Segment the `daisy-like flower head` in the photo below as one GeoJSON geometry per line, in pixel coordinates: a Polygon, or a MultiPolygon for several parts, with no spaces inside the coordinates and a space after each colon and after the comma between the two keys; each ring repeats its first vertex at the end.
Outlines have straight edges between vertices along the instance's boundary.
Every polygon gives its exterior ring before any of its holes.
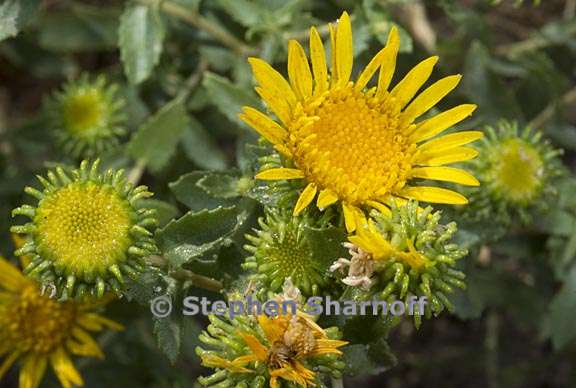
{"type": "Polygon", "coordinates": [[[388,213],[387,205],[396,197],[434,203],[464,204],[468,201],[460,194],[444,188],[414,185],[416,179],[428,179],[474,186],[479,182],[468,172],[445,165],[474,158],[478,152],[465,145],[483,137],[479,131],[464,131],[435,137],[468,116],[475,110],[475,105],[469,104],[460,105],[425,120],[417,120],[458,85],[461,75],[448,76],[432,84],[416,96],[429,77],[438,58],[433,56],[416,65],[400,82],[390,89],[399,47],[399,36],[396,28],[391,29],[387,44],[370,62],[355,81],[351,80],[353,53],[350,17],[344,12],[337,24],[330,26],[331,61],[329,74],[323,44],[317,30],[313,27],[310,34],[310,50],[311,66],[301,45],[295,40],[289,41],[288,58],[288,81],[265,61],[255,58],[248,59],[259,86],[255,89],[279,122],[250,107],[246,107],[240,117],[276,147],[290,163],[283,167],[262,171],[255,177],[268,180],[305,179],[307,183],[294,208],[296,216],[316,198],[318,208],[323,209],[337,202],[341,203],[348,231],[355,230],[363,207],[372,207],[388,213]],[[376,88],[367,86],[377,71],[379,75],[376,88]]]}
{"type": "Polygon", "coordinates": [[[254,235],[247,234],[246,238],[251,242],[243,247],[253,254],[246,259],[243,268],[253,270],[256,274],[255,278],[260,281],[268,291],[277,292],[282,288],[286,278],[291,278],[295,286],[301,290],[307,296],[320,294],[320,289],[327,285],[326,273],[328,269],[326,263],[322,263],[314,254],[311,244],[309,232],[311,228],[322,228],[322,222],[317,222],[306,216],[302,217],[294,217],[289,212],[275,208],[266,208],[266,217],[259,219],[260,229],[256,229],[254,235]]]}
{"type": "Polygon", "coordinates": [[[323,329],[306,316],[307,315],[280,315],[276,317],[261,315],[257,317],[249,316],[236,317],[233,321],[225,321],[218,317],[210,316],[211,326],[200,337],[200,341],[219,350],[205,350],[197,347],[197,351],[204,365],[219,370],[211,376],[199,378],[199,383],[204,386],[212,386],[219,383],[237,387],[262,386],[267,382],[271,388],[283,386],[282,382],[302,387],[317,386],[319,375],[314,370],[321,369],[330,373],[334,377],[340,377],[344,364],[337,358],[343,353],[338,349],[348,343],[337,339],[339,334],[337,328],[323,329]]]}
{"type": "Polygon", "coordinates": [[[92,81],[88,75],[84,74],[77,80],[68,82],[61,90],[54,93],[52,97],[47,100],[45,105],[47,114],[51,122],[52,129],[57,141],[66,153],[76,158],[91,158],[118,145],[119,139],[126,131],[121,127],[125,117],[122,111],[126,101],[117,97],[117,86],[107,84],[106,78],[102,75],[92,81]]]}
{"type": "Polygon", "coordinates": [[[40,286],[34,281],[26,277],[14,266],[4,259],[0,257],[0,360],[0,380],[15,362],[20,361],[19,388],[38,388],[45,373],[47,366],[51,365],[63,388],[83,385],[83,380],[70,358],[71,355],[102,358],[104,356],[98,344],[91,336],[90,332],[98,332],[104,329],[122,330],[120,325],[97,314],[97,305],[73,301],[59,302],[41,293],[40,286]]]}
{"type": "MultiPolygon", "coordinates": [[[[453,292],[454,287],[464,288],[464,274],[454,267],[457,261],[466,255],[467,251],[449,242],[457,230],[456,223],[440,224],[440,212],[433,212],[431,206],[422,210],[414,200],[401,206],[391,205],[391,216],[381,214],[373,210],[368,223],[358,228],[355,234],[349,237],[350,259],[344,258],[338,259],[331,269],[343,276],[342,281],[349,286],[356,287],[368,298],[375,296],[383,300],[403,300],[410,295],[427,297],[431,309],[425,309],[426,316],[433,312],[438,315],[444,308],[452,311],[452,304],[446,295],[453,292]]],[[[415,319],[419,319],[419,315],[415,314],[415,319]]]]}
{"type": "Polygon", "coordinates": [[[134,187],[127,182],[122,171],[109,170],[104,174],[99,173],[99,162],[90,163],[83,161],[79,168],[68,174],[62,167],[48,173],[48,179],[38,177],[45,189],[41,191],[28,187],[24,190],[39,201],[36,207],[25,205],[14,210],[12,215],[22,215],[32,219],[28,224],[12,227],[12,232],[27,235],[28,241],[15,253],[19,256],[30,256],[31,260],[24,272],[46,285],[55,286],[60,299],[90,295],[101,298],[108,289],[119,293],[125,276],[135,277],[144,268],[143,257],[158,251],[151,233],[156,224],[154,209],[141,208],[138,200],[152,196],[145,186],[134,187]]]}
{"type": "Polygon", "coordinates": [[[509,222],[511,217],[519,216],[522,221],[528,222],[530,218],[529,209],[543,209],[550,202],[550,197],[556,194],[552,180],[563,173],[559,157],[561,151],[553,148],[547,141],[542,138],[542,133],[534,130],[528,126],[521,130],[515,122],[500,121],[496,127],[486,127],[487,137],[477,145],[481,155],[472,163],[472,167],[482,184],[480,188],[470,189],[470,196],[474,199],[472,208],[465,214],[474,219],[482,218],[486,219],[497,216],[505,223],[509,222]]]}

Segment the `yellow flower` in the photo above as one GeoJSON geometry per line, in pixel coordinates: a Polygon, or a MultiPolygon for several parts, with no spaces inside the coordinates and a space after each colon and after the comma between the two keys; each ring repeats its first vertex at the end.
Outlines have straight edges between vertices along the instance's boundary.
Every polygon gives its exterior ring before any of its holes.
{"type": "Polygon", "coordinates": [[[322,209],[341,201],[348,231],[354,231],[359,217],[364,217],[360,207],[367,206],[388,212],[387,204],[394,198],[413,199],[432,203],[465,204],[468,200],[459,193],[439,187],[411,185],[413,179],[427,179],[476,186],[479,182],[468,172],[445,165],[474,158],[478,152],[465,145],[481,138],[483,133],[476,131],[466,131],[435,137],[471,114],[477,106],[471,104],[463,104],[421,121],[415,122],[459,84],[460,75],[448,76],[432,84],[416,97],[417,93],[430,76],[438,57],[431,57],[416,65],[396,86],[389,90],[395,67],[399,44],[397,28],[392,28],[386,45],[372,60],[354,82],[350,80],[353,62],[352,32],[349,16],[345,11],[336,26],[330,26],[332,56],[330,74],[328,73],[323,43],[316,29],[312,26],[310,38],[311,68],[302,46],[295,40],[289,41],[288,60],[288,81],[265,61],[255,58],[249,60],[259,86],[255,89],[281,123],[250,107],[245,107],[240,117],[276,147],[294,165],[262,171],[255,177],[266,180],[305,179],[308,184],[301,194],[295,206],[294,215],[298,214],[317,197],[317,207],[322,209]],[[377,71],[379,71],[377,87],[366,87],[377,71]]]}
{"type": "Polygon", "coordinates": [[[119,324],[104,318],[94,312],[96,304],[80,303],[72,301],[61,303],[42,294],[37,283],[23,276],[21,272],[7,261],[0,257],[0,358],[5,358],[0,364],[0,379],[17,360],[21,361],[19,388],[37,388],[44,375],[46,368],[50,364],[63,387],[82,386],[84,381],[70,359],[70,355],[103,358],[103,352],[88,332],[98,332],[104,329],[121,330],[122,328],[119,324]]]}
{"type": "Polygon", "coordinates": [[[278,378],[295,383],[302,387],[315,386],[314,381],[317,374],[305,366],[302,361],[309,358],[325,354],[341,355],[342,353],[338,348],[347,344],[346,341],[328,339],[326,332],[304,314],[300,314],[296,316],[284,315],[276,317],[258,316],[258,323],[264,334],[265,340],[261,341],[255,335],[243,332],[239,333],[250,350],[250,354],[238,357],[231,361],[207,353],[202,356],[203,365],[218,368],[224,368],[236,373],[252,373],[252,369],[246,368],[250,362],[261,362],[267,366],[270,377],[270,388],[279,388],[278,378]]]}

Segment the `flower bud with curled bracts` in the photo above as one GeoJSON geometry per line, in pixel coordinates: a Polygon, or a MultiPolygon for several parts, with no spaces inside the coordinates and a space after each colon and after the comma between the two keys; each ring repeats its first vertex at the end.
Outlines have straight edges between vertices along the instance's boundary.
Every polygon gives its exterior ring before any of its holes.
{"type": "MultiPolygon", "coordinates": [[[[358,297],[367,299],[376,298],[382,300],[406,300],[411,296],[426,296],[428,303],[425,312],[425,316],[437,315],[445,309],[452,310],[453,306],[447,295],[453,292],[454,288],[465,288],[464,273],[454,268],[457,261],[466,255],[467,251],[454,244],[449,242],[457,230],[456,223],[440,224],[440,212],[434,212],[430,206],[424,209],[419,207],[417,202],[410,201],[401,206],[392,204],[391,215],[384,215],[376,211],[371,212],[369,221],[349,238],[350,243],[346,244],[350,251],[350,259],[344,258],[338,259],[330,270],[341,274],[343,283],[351,287],[358,297]]],[[[421,321],[417,311],[414,316],[417,324],[421,321]]]]}
{"type": "Polygon", "coordinates": [[[158,251],[152,233],[157,223],[154,210],[139,206],[139,200],[152,196],[145,186],[135,187],[126,181],[123,171],[108,170],[105,174],[99,173],[99,160],[91,164],[84,160],[78,169],[68,172],[59,166],[55,171],[49,171],[46,178],[39,176],[43,191],[28,187],[24,190],[39,201],[36,206],[25,205],[13,210],[13,216],[22,215],[32,219],[27,224],[11,227],[12,232],[27,235],[28,241],[15,253],[19,256],[30,255],[31,261],[25,269],[25,273],[46,285],[54,286],[58,297],[64,300],[72,297],[81,298],[89,295],[100,298],[110,289],[120,294],[126,275],[133,278],[144,269],[143,258],[158,251]]]}
{"type": "Polygon", "coordinates": [[[481,183],[479,187],[469,189],[470,205],[463,209],[465,216],[472,221],[487,220],[495,220],[508,226],[515,217],[526,224],[531,220],[531,210],[544,211],[556,193],[554,179],[563,174],[559,156],[563,151],[553,148],[541,133],[528,126],[521,130],[516,122],[500,121],[496,127],[487,127],[485,138],[475,146],[479,149],[479,157],[471,163],[475,174],[481,183]]]}
{"type": "Polygon", "coordinates": [[[92,79],[84,73],[78,80],[68,82],[61,90],[54,93],[50,98],[46,100],[45,107],[56,140],[65,153],[75,158],[92,158],[119,145],[119,138],[126,133],[122,125],[126,116],[121,112],[126,102],[117,96],[117,85],[107,83],[106,78],[102,75],[92,79]]]}
{"type": "Polygon", "coordinates": [[[310,236],[307,232],[308,228],[318,228],[327,227],[330,215],[329,211],[322,215],[319,220],[315,220],[307,214],[297,217],[292,216],[291,211],[274,208],[266,208],[266,215],[258,220],[261,229],[255,229],[254,234],[245,235],[249,243],[244,248],[253,255],[248,257],[243,265],[244,269],[256,271],[254,278],[264,286],[263,291],[279,292],[286,278],[290,277],[294,283],[306,296],[317,295],[329,284],[326,276],[328,269],[327,263],[323,263],[315,255],[311,245],[310,236]]]}
{"type": "MultiPolygon", "coordinates": [[[[199,378],[198,382],[203,386],[218,387],[270,387],[323,386],[323,376],[329,376],[340,379],[344,363],[338,359],[343,353],[338,349],[348,343],[340,340],[340,331],[335,327],[324,329],[319,326],[306,314],[299,310],[293,315],[289,314],[273,316],[259,315],[247,315],[237,316],[232,319],[222,316],[209,315],[210,323],[206,331],[202,332],[199,339],[209,350],[199,346],[196,351],[201,358],[204,366],[217,369],[212,375],[199,378]]],[[[277,297],[283,300],[294,294],[294,289],[288,290],[277,297]]]]}

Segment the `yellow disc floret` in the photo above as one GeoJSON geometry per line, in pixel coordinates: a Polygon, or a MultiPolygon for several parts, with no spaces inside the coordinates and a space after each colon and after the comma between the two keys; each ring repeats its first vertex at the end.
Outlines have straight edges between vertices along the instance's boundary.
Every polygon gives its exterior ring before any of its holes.
{"type": "Polygon", "coordinates": [[[310,32],[310,62],[301,44],[294,40],[288,43],[288,80],[261,59],[249,58],[255,77],[259,85],[256,90],[278,121],[250,107],[245,107],[240,117],[271,143],[288,161],[286,166],[262,171],[255,177],[266,180],[304,179],[307,183],[294,207],[294,214],[298,215],[317,197],[316,204],[321,210],[337,202],[341,202],[347,229],[353,232],[364,218],[364,208],[371,207],[389,214],[388,206],[395,198],[410,199],[434,203],[465,204],[468,200],[457,192],[435,186],[413,185],[418,180],[425,179],[477,186],[479,182],[466,171],[446,165],[474,158],[478,153],[465,145],[483,137],[479,131],[464,131],[441,136],[436,136],[470,115],[477,108],[471,104],[460,105],[423,120],[416,120],[431,109],[456,87],[461,79],[460,75],[447,76],[432,84],[418,94],[429,78],[439,58],[431,57],[419,63],[399,82],[390,89],[400,43],[397,28],[391,28],[387,44],[369,63],[355,81],[351,80],[353,61],[352,29],[349,16],[345,11],[336,25],[330,25],[331,53],[330,72],[327,65],[324,46],[317,30],[313,27],[310,32]],[[378,71],[377,87],[367,85],[378,71]]]}
{"type": "Polygon", "coordinates": [[[108,267],[119,263],[132,243],[129,231],[133,223],[133,217],[127,203],[119,197],[110,186],[104,187],[91,182],[85,183],[75,183],[63,188],[41,202],[36,213],[35,222],[37,226],[38,242],[46,253],[53,259],[56,267],[68,268],[71,272],[80,274],[87,273],[105,273],[108,267]]]}
{"type": "Polygon", "coordinates": [[[154,210],[138,206],[139,200],[153,195],[144,186],[134,187],[126,181],[122,171],[116,172],[110,170],[105,174],[98,173],[98,161],[90,166],[85,160],[78,169],[68,173],[61,168],[48,173],[48,179],[39,178],[44,187],[43,191],[27,187],[25,191],[40,200],[37,207],[26,205],[14,210],[12,214],[28,216],[33,222],[12,228],[12,232],[29,235],[28,242],[17,251],[16,255],[32,257],[30,264],[25,268],[25,272],[45,284],[54,285],[57,289],[59,297],[63,299],[73,296],[81,297],[88,293],[100,298],[108,288],[119,292],[125,275],[133,277],[144,268],[143,258],[157,251],[151,230],[155,225],[154,210]]]}
{"type": "Polygon", "coordinates": [[[89,135],[90,129],[97,128],[105,119],[105,114],[104,97],[98,89],[94,88],[80,89],[76,95],[72,95],[69,99],[65,100],[62,108],[63,118],[66,128],[72,133],[79,136],[84,136],[89,135]]]}
{"type": "Polygon", "coordinates": [[[106,328],[117,330],[123,329],[120,325],[96,314],[95,305],[73,301],[59,302],[42,293],[41,289],[36,282],[23,276],[21,272],[7,261],[0,257],[0,380],[16,361],[21,360],[20,377],[20,387],[35,388],[39,386],[44,375],[47,365],[51,365],[62,386],[69,387],[83,385],[82,377],[70,359],[70,355],[103,358],[104,354],[89,332],[98,332],[106,328]]]}

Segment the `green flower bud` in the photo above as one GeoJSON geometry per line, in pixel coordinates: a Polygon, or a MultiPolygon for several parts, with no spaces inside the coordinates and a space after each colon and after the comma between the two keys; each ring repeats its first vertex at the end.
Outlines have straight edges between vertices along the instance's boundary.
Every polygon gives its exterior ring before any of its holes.
{"type": "Polygon", "coordinates": [[[119,138],[126,133],[122,126],[126,116],[121,112],[126,102],[117,97],[117,85],[107,85],[106,78],[102,75],[92,80],[85,73],[77,80],[68,82],[63,88],[52,95],[45,103],[46,112],[50,122],[52,130],[57,142],[62,148],[65,153],[75,158],[92,158],[119,145],[119,138]]]}
{"type": "MultiPolygon", "coordinates": [[[[402,206],[391,205],[391,215],[384,215],[376,211],[371,212],[368,223],[358,229],[355,235],[349,237],[350,243],[346,244],[350,251],[351,259],[341,258],[334,263],[331,269],[341,274],[343,282],[352,288],[355,296],[361,299],[398,300],[408,300],[409,296],[427,297],[427,305],[424,312],[426,316],[437,315],[445,309],[452,311],[453,307],[447,296],[457,288],[465,288],[465,274],[455,268],[457,261],[466,255],[467,251],[450,242],[457,229],[456,223],[440,224],[440,212],[434,212],[430,206],[422,210],[417,203],[411,201],[402,206]]],[[[423,312],[416,311],[415,318],[418,325],[423,312]]]]}
{"type": "Polygon", "coordinates": [[[102,175],[99,171],[99,160],[90,165],[86,160],[78,168],[69,173],[60,167],[48,172],[47,178],[38,177],[44,188],[40,191],[29,187],[24,190],[38,200],[37,206],[24,205],[12,211],[14,216],[22,215],[32,219],[28,224],[11,227],[12,232],[27,235],[28,242],[15,252],[18,256],[31,256],[31,261],[25,269],[25,273],[46,285],[55,286],[59,298],[82,297],[89,295],[100,298],[109,290],[120,293],[125,276],[134,277],[144,269],[143,258],[157,251],[152,231],[156,223],[154,210],[138,207],[138,200],[152,196],[145,186],[134,187],[128,183],[122,171],[109,170],[102,175]]]}

